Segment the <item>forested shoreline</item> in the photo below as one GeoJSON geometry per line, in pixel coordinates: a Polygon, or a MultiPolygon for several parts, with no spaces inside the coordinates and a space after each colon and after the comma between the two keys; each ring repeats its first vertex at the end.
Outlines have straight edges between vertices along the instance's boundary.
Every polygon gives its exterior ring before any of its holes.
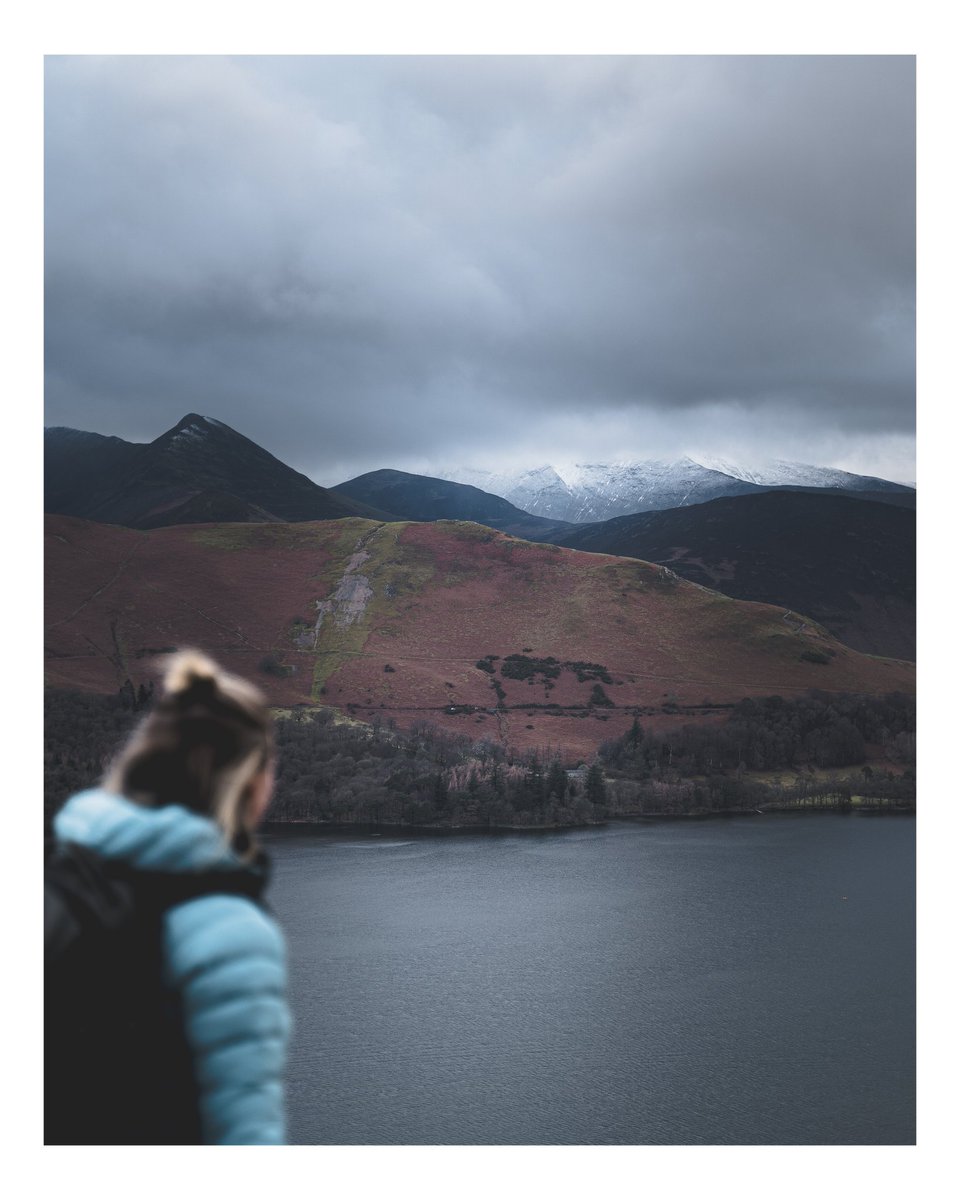
{"type": "MultiPolygon", "coordinates": [[[[470,829],[551,828],[589,824],[627,816],[696,816],[788,808],[873,808],[912,811],[915,805],[915,700],[899,692],[880,697],[813,692],[792,701],[777,696],[740,701],[722,723],[684,725],[665,732],[645,731],[638,716],[624,736],[600,745],[594,761],[573,765],[532,752],[509,754],[501,744],[447,733],[425,720],[402,732],[390,722],[367,724],[344,718],[332,709],[300,707],[278,715],[276,730],[278,755],[277,786],[268,821],[339,826],[470,829]]],[[[49,689],[45,698],[45,813],[48,820],[72,792],[96,784],[110,758],[153,700],[150,689],[125,684],[114,697],[49,689]]]]}

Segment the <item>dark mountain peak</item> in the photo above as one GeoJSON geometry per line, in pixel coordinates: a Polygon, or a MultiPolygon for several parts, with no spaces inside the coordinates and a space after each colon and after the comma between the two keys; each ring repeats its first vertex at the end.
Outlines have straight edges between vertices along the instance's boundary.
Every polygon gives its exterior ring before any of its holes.
{"type": "MultiPolygon", "coordinates": [[[[476,496],[484,496],[500,505],[510,504],[500,497],[471,485],[457,483],[446,479],[389,468],[381,468],[363,474],[336,486],[336,490],[341,490],[358,485],[387,485],[400,484],[422,489],[426,488],[452,495],[466,491],[476,496]]],[[[516,506],[508,505],[512,509],[516,506]]]]}
{"type": "Polygon", "coordinates": [[[151,455],[159,455],[175,469],[218,474],[218,487],[226,483],[225,471],[229,475],[251,469],[270,470],[277,469],[297,475],[306,483],[308,478],[293,470],[256,442],[215,418],[189,412],[173,426],[150,444],[151,455]]]}
{"type": "Polygon", "coordinates": [[[197,438],[208,439],[212,437],[225,435],[246,442],[250,440],[223,423],[209,417],[194,413],[188,413],[177,422],[173,427],[157,438],[154,444],[189,438],[197,438]]]}
{"type": "MultiPolygon", "coordinates": [[[[174,426],[174,430],[178,430],[186,427],[194,427],[202,429],[212,429],[216,428],[225,429],[230,429],[225,424],[213,418],[195,413],[188,413],[174,426]]],[[[236,432],[231,429],[230,432],[236,432]]]]}
{"type": "Polygon", "coordinates": [[[63,438],[47,436],[47,511],[140,528],[201,521],[308,521],[357,516],[388,520],[388,514],[334,495],[285,464],[260,445],[215,418],[191,412],[148,445],[132,445],[90,434],[63,438]]]}

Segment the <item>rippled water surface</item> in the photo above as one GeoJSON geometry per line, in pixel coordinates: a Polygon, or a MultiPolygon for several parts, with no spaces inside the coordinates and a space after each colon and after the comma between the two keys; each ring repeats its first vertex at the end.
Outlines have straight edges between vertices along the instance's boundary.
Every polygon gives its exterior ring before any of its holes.
{"type": "Polygon", "coordinates": [[[534,836],[418,838],[335,838],[287,831],[266,836],[275,871],[270,900],[289,937],[291,1000],[296,1022],[289,1077],[290,1137],[299,1144],[908,1143],[914,1142],[914,821],[906,818],[825,815],[611,826],[600,829],[534,836]]]}

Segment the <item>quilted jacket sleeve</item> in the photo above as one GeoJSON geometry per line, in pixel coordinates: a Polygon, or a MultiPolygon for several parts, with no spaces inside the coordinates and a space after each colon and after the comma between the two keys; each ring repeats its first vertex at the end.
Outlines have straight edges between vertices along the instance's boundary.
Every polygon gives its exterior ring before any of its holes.
{"type": "Polygon", "coordinates": [[[285,946],[279,928],[259,907],[243,897],[218,895],[193,900],[170,911],[166,919],[166,958],[169,981],[181,994],[187,1039],[193,1051],[205,1141],[209,1144],[283,1144],[285,1137],[283,1076],[290,1022],[286,998],[285,946]]]}

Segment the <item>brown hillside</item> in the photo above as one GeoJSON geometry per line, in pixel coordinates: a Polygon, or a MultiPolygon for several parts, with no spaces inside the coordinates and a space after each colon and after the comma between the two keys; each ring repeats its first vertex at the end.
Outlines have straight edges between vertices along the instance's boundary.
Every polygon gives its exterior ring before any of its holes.
{"type": "Polygon", "coordinates": [[[155,674],[155,656],[176,646],[201,645],[233,669],[257,680],[277,705],[319,701],[352,711],[358,718],[392,717],[404,726],[423,718],[472,736],[502,739],[514,747],[560,747],[568,758],[582,756],[626,728],[638,708],[651,726],[718,715],[717,706],[749,695],[790,694],[812,688],[873,693],[914,689],[913,664],[859,654],[836,641],[818,625],[781,608],[729,599],[645,562],[527,542],[466,522],[380,524],[357,518],[316,523],[182,526],[144,532],[52,515],[46,519],[46,679],[50,685],[108,692],[130,677],[136,684],[155,674]]]}

